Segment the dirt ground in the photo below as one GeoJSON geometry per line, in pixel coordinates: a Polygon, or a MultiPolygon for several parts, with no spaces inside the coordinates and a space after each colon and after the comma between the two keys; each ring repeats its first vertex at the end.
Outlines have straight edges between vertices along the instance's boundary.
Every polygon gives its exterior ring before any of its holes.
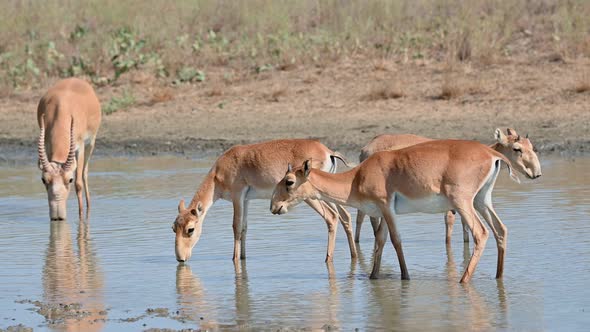
{"type": "MultiPolygon", "coordinates": [[[[232,145],[281,138],[317,138],[331,148],[346,153],[349,158],[356,160],[359,149],[378,133],[411,133],[436,138],[462,138],[491,142],[494,129],[512,127],[522,134],[527,134],[541,152],[588,153],[590,146],[590,62],[586,59],[543,58],[534,59],[512,59],[487,65],[459,64],[452,66],[443,63],[418,60],[405,63],[359,58],[348,58],[324,66],[298,67],[246,75],[228,75],[224,68],[207,68],[207,82],[172,86],[141,73],[129,74],[119,86],[98,87],[97,93],[103,105],[123,91],[131,92],[137,101],[132,107],[104,116],[97,142],[96,155],[128,154],[133,155],[152,155],[164,153],[178,153],[193,156],[216,155],[232,145]]],[[[36,105],[44,90],[13,93],[0,99],[0,159],[10,160],[19,155],[33,157],[38,129],[35,119],[36,105]]]]}

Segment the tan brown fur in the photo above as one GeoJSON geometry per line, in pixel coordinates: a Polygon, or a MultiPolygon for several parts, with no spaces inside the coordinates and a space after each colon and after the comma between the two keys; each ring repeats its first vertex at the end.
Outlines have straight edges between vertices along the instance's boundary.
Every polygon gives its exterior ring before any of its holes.
{"type": "Polygon", "coordinates": [[[395,212],[390,206],[404,199],[408,202],[435,197],[444,198],[445,207],[435,206],[433,210],[449,207],[459,212],[469,226],[475,241],[474,253],[460,281],[467,282],[471,278],[489,235],[475,211],[486,209],[486,222],[491,225],[498,244],[498,260],[497,277],[502,277],[506,232],[505,227],[495,213],[491,204],[491,192],[499,171],[499,160],[508,165],[511,176],[515,179],[509,159],[488,147],[475,141],[442,140],[426,142],[398,150],[377,152],[356,167],[344,173],[332,174],[311,168],[306,162],[300,167],[287,173],[275,188],[271,202],[271,211],[276,214],[286,213],[290,207],[299,204],[302,200],[317,199],[355,207],[374,217],[383,217],[387,223],[382,223],[377,233],[375,258],[372,275],[373,279],[378,276],[385,235],[388,230],[400,264],[402,279],[409,279],[400,239],[395,226],[395,212]],[[488,221],[487,215],[493,213],[488,221]]]}
{"type": "Polygon", "coordinates": [[[39,163],[42,170],[42,178],[46,186],[50,208],[50,219],[66,219],[65,203],[69,194],[69,181],[72,181],[75,172],[75,185],[78,201],[80,218],[83,212],[82,189],[85,189],[87,211],[90,207],[90,198],[87,178],[88,162],[93,150],[96,136],[101,120],[101,112],[99,100],[96,96],[92,87],[85,81],[75,78],[68,78],[58,82],[47,91],[38,104],[37,119],[42,135],[39,140],[39,163]],[[71,148],[72,132],[73,130],[73,152],[71,148]]]}
{"type": "MultiPolygon", "coordinates": [[[[530,178],[535,178],[541,176],[541,170],[539,161],[534,148],[528,137],[521,137],[513,128],[508,128],[505,136],[501,129],[496,129],[495,136],[497,142],[489,146],[507,157],[508,157],[515,169],[524,175],[530,178]],[[519,153],[514,151],[515,147],[522,151],[519,153]]],[[[392,134],[382,134],[372,139],[366,146],[361,149],[359,159],[360,163],[376,152],[402,149],[417,144],[425,142],[432,141],[432,139],[421,136],[408,134],[390,135],[392,134]]],[[[455,211],[448,211],[445,215],[446,234],[445,238],[447,244],[450,244],[455,217],[455,211]]],[[[355,236],[355,242],[359,243],[360,237],[360,233],[365,214],[360,209],[357,213],[355,236]]],[[[380,220],[371,217],[371,223],[374,233],[376,233],[380,220]]],[[[467,225],[463,224],[463,234],[464,242],[469,242],[468,230],[467,225]]]]}
{"type": "MultiPolygon", "coordinates": [[[[311,159],[314,167],[328,170],[335,166],[335,158],[342,158],[339,154],[330,150],[318,141],[303,139],[293,139],[291,140],[277,140],[255,144],[236,146],[231,148],[219,157],[199,187],[189,205],[185,207],[183,200],[179,205],[179,213],[173,226],[176,236],[176,256],[178,261],[186,261],[191,255],[192,249],[199,239],[204,218],[211,205],[218,199],[225,199],[233,202],[234,212],[233,228],[234,232],[234,261],[245,258],[245,238],[247,230],[247,203],[249,199],[262,198],[269,198],[275,185],[282,179],[289,164],[300,164],[307,159],[311,159]],[[261,197],[255,197],[257,193],[261,197]]],[[[352,258],[356,257],[356,250],[353,240],[350,216],[341,206],[316,201],[306,202],[323,217],[328,225],[329,239],[326,261],[332,260],[335,242],[336,226],[339,219],[343,223],[348,239],[352,258]]]]}

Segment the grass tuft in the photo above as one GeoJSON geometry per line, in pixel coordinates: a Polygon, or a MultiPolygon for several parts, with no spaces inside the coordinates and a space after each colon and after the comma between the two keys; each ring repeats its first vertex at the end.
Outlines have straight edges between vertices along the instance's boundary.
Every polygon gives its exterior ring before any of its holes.
{"type": "Polygon", "coordinates": [[[267,101],[274,102],[279,102],[281,98],[285,97],[287,95],[288,91],[286,87],[282,86],[276,86],[272,88],[271,92],[266,95],[265,98],[267,101]]]}
{"type": "Polygon", "coordinates": [[[406,96],[406,94],[399,83],[395,82],[396,83],[386,82],[381,82],[373,87],[362,99],[369,101],[385,100],[390,99],[396,99],[401,98],[406,96]]]}
{"type": "Polygon", "coordinates": [[[166,102],[174,99],[174,94],[171,88],[166,88],[164,89],[160,89],[155,92],[154,93],[151,98],[149,104],[152,105],[159,103],[166,102]]]}
{"type": "Polygon", "coordinates": [[[580,76],[574,86],[573,91],[577,93],[582,93],[589,92],[590,90],[590,74],[587,72],[580,76]]]}

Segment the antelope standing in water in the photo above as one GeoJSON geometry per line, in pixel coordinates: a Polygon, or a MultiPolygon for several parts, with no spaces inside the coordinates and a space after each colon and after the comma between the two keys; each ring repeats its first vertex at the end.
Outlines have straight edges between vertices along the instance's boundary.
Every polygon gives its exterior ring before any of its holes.
{"type": "MultiPolygon", "coordinates": [[[[188,261],[201,234],[203,221],[212,204],[219,199],[231,201],[233,205],[234,262],[246,258],[245,243],[247,228],[247,213],[249,199],[269,199],[276,184],[282,179],[288,164],[299,164],[308,159],[313,160],[308,166],[330,172],[336,172],[336,159],[340,159],[346,164],[344,158],[336,152],[332,151],[318,141],[305,139],[291,139],[289,140],[278,140],[248,145],[234,146],[219,157],[199,187],[188,206],[181,199],[178,209],[178,215],[172,226],[175,235],[175,249],[176,259],[180,262],[188,261]]],[[[313,200],[305,200],[307,204],[323,217],[328,227],[328,245],[326,262],[332,261],[338,220],[340,220],[346,232],[352,258],[356,258],[356,249],[353,237],[351,219],[347,211],[339,205],[313,200]]]]}
{"type": "Polygon", "coordinates": [[[494,233],[498,249],[497,278],[502,277],[505,253],[507,229],[497,215],[492,204],[492,192],[502,161],[506,164],[513,180],[518,181],[510,162],[504,155],[478,142],[455,140],[442,140],[422,143],[400,150],[377,152],[356,167],[346,172],[334,174],[311,168],[309,160],[295,170],[289,169],[283,178],[276,186],[271,199],[271,213],[283,214],[303,200],[321,200],[354,207],[375,218],[384,218],[387,228],[382,222],[377,232],[372,278],[378,278],[381,257],[388,230],[399,261],[402,279],[410,279],[395,222],[397,215],[416,212],[437,213],[453,210],[457,211],[468,226],[474,239],[474,251],[460,281],[469,281],[483,252],[488,236],[488,232],[476,212],[480,212],[494,233]]]}
{"type": "MultiPolygon", "coordinates": [[[[535,179],[541,176],[541,166],[536,151],[528,137],[521,137],[513,128],[508,128],[506,136],[500,129],[496,129],[495,134],[496,143],[490,145],[491,148],[501,153],[509,159],[516,170],[531,179],[535,179]]],[[[393,135],[387,134],[375,136],[362,150],[359,157],[359,161],[362,162],[376,152],[385,151],[396,150],[432,140],[428,138],[420,136],[408,134],[393,135]]],[[[446,243],[450,244],[453,226],[455,221],[455,211],[447,211],[445,215],[446,233],[446,243]]],[[[357,212],[355,236],[355,242],[359,243],[361,228],[365,215],[360,209],[357,212]]],[[[379,225],[380,219],[372,217],[370,219],[374,234],[376,234],[379,225]]],[[[468,227],[462,220],[464,242],[469,242],[468,227]]]]}
{"type": "Polygon", "coordinates": [[[101,120],[101,111],[99,101],[90,85],[84,81],[76,78],[70,78],[59,81],[47,91],[38,104],[37,117],[40,133],[38,143],[39,167],[42,172],[41,179],[46,188],[48,196],[50,220],[64,220],[66,216],[66,207],[71,183],[74,181],[78,200],[79,216],[82,217],[83,211],[82,188],[85,192],[87,213],[90,208],[90,196],[88,186],[88,163],[94,148],[96,136],[101,120]]]}

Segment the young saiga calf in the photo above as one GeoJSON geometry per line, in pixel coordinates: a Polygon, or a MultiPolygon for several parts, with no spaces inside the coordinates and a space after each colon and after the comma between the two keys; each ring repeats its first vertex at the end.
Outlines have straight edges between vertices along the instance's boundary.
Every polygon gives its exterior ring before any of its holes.
{"type": "Polygon", "coordinates": [[[85,81],[75,78],[70,78],[59,81],[47,91],[38,104],[37,118],[40,129],[40,134],[38,142],[39,167],[42,172],[41,179],[46,188],[48,195],[50,220],[66,220],[66,205],[71,183],[74,182],[78,199],[79,217],[83,215],[83,207],[82,188],[85,192],[87,213],[90,208],[90,197],[88,185],[88,163],[94,148],[96,136],[101,120],[101,110],[99,101],[94,92],[93,88],[85,81]]]}
{"type": "Polygon", "coordinates": [[[301,167],[293,170],[289,169],[281,181],[276,185],[271,201],[271,213],[283,214],[303,200],[320,200],[354,207],[375,218],[384,218],[388,227],[380,225],[376,239],[374,262],[371,278],[378,278],[382,252],[388,231],[399,261],[402,279],[410,279],[396,225],[396,217],[400,214],[419,212],[426,213],[439,213],[455,209],[468,226],[473,236],[475,245],[473,254],[461,278],[461,282],[469,281],[483,252],[488,236],[488,231],[475,211],[480,213],[491,228],[496,239],[498,250],[497,278],[502,277],[505,252],[507,230],[493,208],[491,195],[502,161],[508,166],[511,177],[517,182],[510,161],[502,154],[478,142],[455,140],[442,140],[423,143],[399,150],[375,153],[358,166],[346,172],[334,174],[311,168],[310,162],[306,161],[301,167]]]}
{"type": "MultiPolygon", "coordinates": [[[[309,159],[309,167],[314,167],[329,172],[336,172],[336,159],[340,159],[346,164],[344,158],[339,154],[330,150],[318,141],[303,139],[269,141],[257,144],[234,146],[219,157],[201,184],[188,206],[181,199],[178,209],[178,215],[172,227],[176,235],[175,246],[176,259],[180,262],[188,261],[193,249],[199,239],[206,214],[215,201],[223,199],[233,202],[234,262],[246,258],[245,242],[247,230],[247,213],[249,199],[269,199],[276,184],[281,180],[288,164],[300,164],[309,159]]],[[[337,225],[339,219],[346,232],[352,258],[356,258],[356,249],[353,237],[351,219],[347,211],[339,205],[315,200],[305,200],[305,202],[324,218],[328,228],[328,245],[326,261],[332,261],[337,225]]]]}
{"type": "MultiPolygon", "coordinates": [[[[536,151],[528,137],[521,137],[513,128],[508,128],[505,135],[499,127],[495,132],[496,143],[490,145],[491,148],[501,153],[509,159],[516,170],[530,179],[535,179],[541,176],[541,166],[536,151]]],[[[432,140],[428,138],[420,136],[408,134],[390,135],[392,134],[385,134],[374,137],[361,151],[358,161],[362,162],[376,152],[396,150],[432,140]]],[[[445,215],[446,233],[446,243],[450,245],[453,226],[455,221],[455,211],[447,211],[445,215]]],[[[359,242],[362,223],[363,223],[365,215],[360,209],[357,212],[355,236],[355,242],[359,242]]],[[[371,224],[374,232],[376,235],[380,220],[376,218],[371,217],[371,224]]],[[[463,236],[464,242],[469,242],[468,227],[463,221],[463,236]]]]}

